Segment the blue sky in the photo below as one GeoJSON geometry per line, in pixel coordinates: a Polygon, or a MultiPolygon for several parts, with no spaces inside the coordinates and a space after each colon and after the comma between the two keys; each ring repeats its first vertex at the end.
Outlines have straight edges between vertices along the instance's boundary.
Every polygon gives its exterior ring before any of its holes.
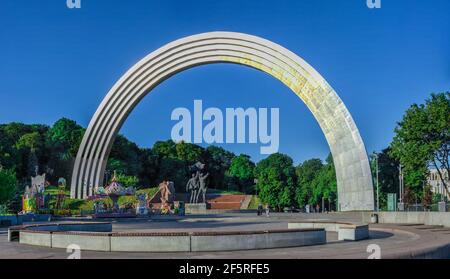
{"type": "MultiPolygon", "coordinates": [[[[390,143],[396,122],[400,120],[404,111],[414,102],[422,102],[430,93],[450,90],[450,0],[382,0],[382,9],[371,10],[366,7],[366,0],[220,1],[82,0],[82,9],[71,10],[66,7],[65,0],[0,0],[0,124],[14,121],[51,124],[61,117],[69,117],[85,127],[109,88],[135,63],[149,53],[170,41],[189,35],[210,31],[236,31],[260,36],[280,44],[302,57],[324,76],[341,97],[358,125],[368,152],[382,149],[390,143]]],[[[280,107],[280,151],[293,157],[295,163],[314,157],[325,158],[329,149],[320,128],[304,104],[280,82],[259,71],[236,65],[218,64],[198,67],[181,73],[164,82],[145,98],[132,113],[120,132],[141,146],[150,147],[155,141],[168,139],[174,122],[170,120],[171,111],[177,107],[193,108],[193,99],[202,99],[205,107],[280,107]]],[[[265,158],[259,154],[259,145],[234,144],[223,146],[237,153],[248,153],[255,161],[265,158]]]]}

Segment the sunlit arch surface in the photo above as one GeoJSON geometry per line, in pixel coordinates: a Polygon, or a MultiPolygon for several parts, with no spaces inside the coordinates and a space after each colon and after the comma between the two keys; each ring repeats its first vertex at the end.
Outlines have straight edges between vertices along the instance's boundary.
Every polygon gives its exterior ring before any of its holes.
{"type": "MultiPolygon", "coordinates": [[[[267,73],[284,83],[307,105],[323,131],[332,153],[336,169],[339,207],[341,211],[360,210],[373,210],[374,206],[372,178],[366,151],[359,132],[349,112],[337,94],[318,72],[297,55],[277,44],[255,36],[231,32],[211,32],[186,37],[172,42],[151,53],[135,65],[113,86],[96,111],[83,138],[76,158],[71,181],[71,198],[85,198],[92,194],[94,186],[102,186],[104,173],[111,148],[122,125],[136,105],[156,86],[166,79],[179,72],[200,65],[215,63],[231,63],[245,65],[267,73]]],[[[291,123],[297,123],[294,118],[291,123]]]]}

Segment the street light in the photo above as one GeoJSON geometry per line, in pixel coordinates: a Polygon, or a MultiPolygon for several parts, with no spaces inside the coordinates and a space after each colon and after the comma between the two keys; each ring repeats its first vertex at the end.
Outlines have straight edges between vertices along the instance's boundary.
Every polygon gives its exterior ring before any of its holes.
{"type": "Polygon", "coordinates": [[[380,205],[379,200],[379,161],[378,163],[379,156],[376,152],[375,154],[376,158],[376,179],[377,195],[377,212],[379,212],[379,203],[380,205]]]}
{"type": "Polygon", "coordinates": [[[403,202],[404,196],[404,176],[403,167],[400,163],[399,166],[399,191],[400,199],[399,197],[400,205],[399,203],[400,211],[404,211],[404,200],[403,202]]]}

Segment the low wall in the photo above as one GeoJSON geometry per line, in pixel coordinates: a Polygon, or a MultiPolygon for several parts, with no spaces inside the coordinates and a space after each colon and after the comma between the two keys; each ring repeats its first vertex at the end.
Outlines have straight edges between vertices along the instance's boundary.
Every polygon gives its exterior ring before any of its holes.
{"type": "MultiPolygon", "coordinates": [[[[45,232],[66,232],[70,231],[83,232],[112,232],[112,224],[103,222],[78,222],[76,223],[66,223],[34,224],[18,226],[13,226],[8,229],[8,241],[13,241],[17,239],[22,243],[21,239],[22,233],[45,232]]],[[[26,242],[29,240],[22,240],[26,242]]]]}
{"type": "Polygon", "coordinates": [[[51,221],[51,215],[41,214],[28,214],[26,215],[16,215],[0,216],[0,221],[9,221],[12,226],[20,225],[24,223],[25,222],[36,222],[51,221]]]}
{"type": "MultiPolygon", "coordinates": [[[[450,212],[413,212],[409,211],[407,212],[383,212],[375,213],[378,214],[378,222],[381,223],[404,224],[417,224],[432,225],[450,227],[450,212]]],[[[370,215],[363,215],[363,221],[370,222],[370,215]]]]}
{"type": "MultiPolygon", "coordinates": [[[[104,251],[111,251],[110,234],[105,233],[101,233],[93,234],[95,233],[71,232],[51,232],[52,243],[52,248],[61,248],[66,249],[70,245],[75,244],[79,246],[81,250],[104,251]]],[[[22,240],[19,242],[23,243],[22,240]]]]}
{"type": "Polygon", "coordinates": [[[111,235],[111,251],[116,252],[190,252],[191,238],[187,233],[146,234],[131,233],[127,234],[122,234],[111,235]]]}
{"type": "Polygon", "coordinates": [[[196,233],[191,236],[191,252],[210,251],[252,250],[258,249],[281,248],[326,244],[326,232],[322,229],[298,229],[296,230],[283,230],[264,232],[243,232],[239,234],[233,233],[214,234],[202,233],[196,233]]]}
{"type": "Polygon", "coordinates": [[[17,216],[11,216],[7,215],[9,216],[0,216],[0,227],[4,226],[17,225],[17,216]]]}
{"type": "Polygon", "coordinates": [[[45,231],[21,231],[20,234],[20,243],[37,246],[52,247],[52,236],[51,232],[45,231]]]}
{"type": "Polygon", "coordinates": [[[184,232],[150,233],[112,233],[90,232],[80,232],[42,231],[25,229],[20,231],[20,243],[23,244],[33,245],[64,249],[73,244],[78,245],[81,250],[122,252],[189,252],[212,251],[248,250],[291,247],[326,244],[326,233],[324,229],[302,229],[259,231],[233,232],[196,232],[188,233],[184,232]]]}

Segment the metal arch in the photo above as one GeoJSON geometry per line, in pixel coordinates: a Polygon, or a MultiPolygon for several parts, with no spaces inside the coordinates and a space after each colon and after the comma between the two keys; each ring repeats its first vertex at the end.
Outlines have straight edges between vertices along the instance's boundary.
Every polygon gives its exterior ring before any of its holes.
{"type": "Polygon", "coordinates": [[[338,203],[341,211],[360,210],[373,210],[374,204],[372,179],[367,154],[360,134],[350,114],[341,99],[320,74],[301,58],[288,50],[272,42],[252,35],[230,32],[210,32],[183,38],[172,42],[151,53],[135,65],[113,86],[96,111],[85,133],[76,158],[71,181],[71,198],[85,198],[92,194],[93,187],[102,185],[106,164],[113,142],[123,123],[134,108],[154,87],[178,72],[200,65],[214,63],[232,63],[244,65],[266,72],[286,85],[305,103],[320,125],[332,152],[336,169],[338,192],[338,203]]]}

